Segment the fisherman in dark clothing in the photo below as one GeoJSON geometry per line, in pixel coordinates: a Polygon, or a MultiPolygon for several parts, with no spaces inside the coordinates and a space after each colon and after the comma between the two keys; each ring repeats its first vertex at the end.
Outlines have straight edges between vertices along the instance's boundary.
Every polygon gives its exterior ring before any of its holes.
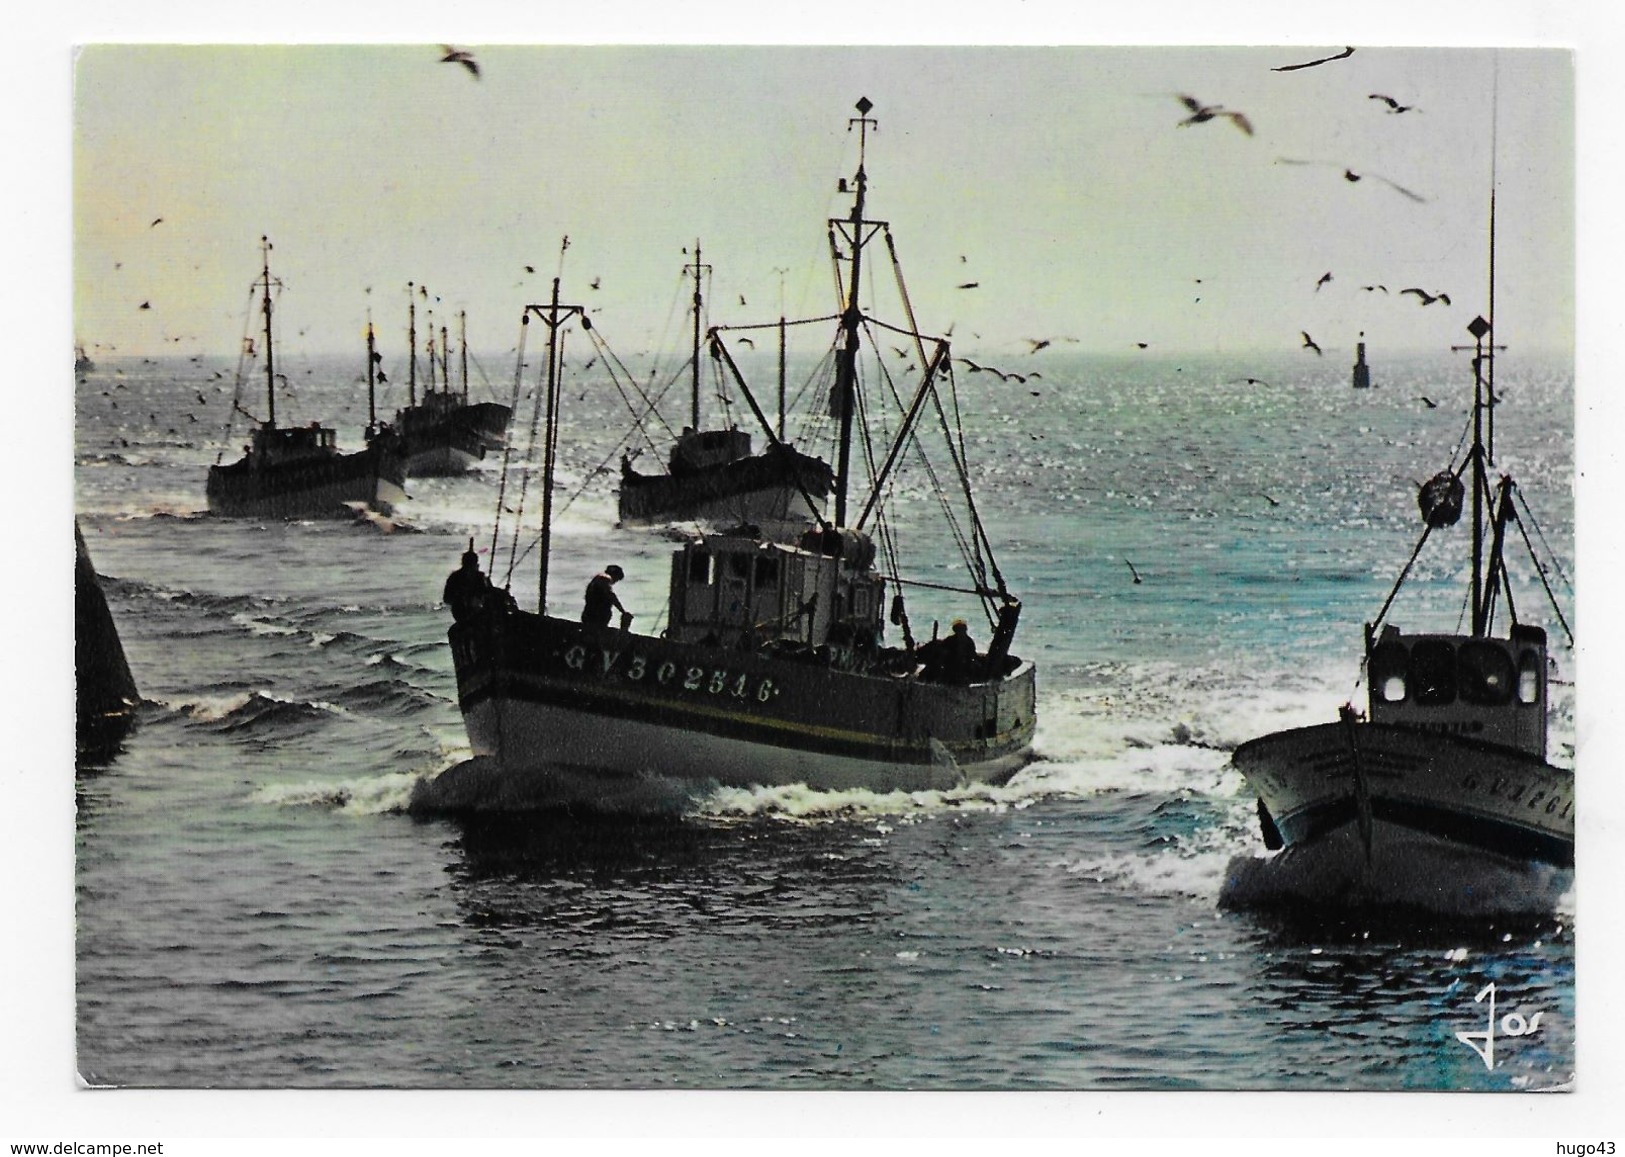
{"type": "Polygon", "coordinates": [[[626,621],[633,617],[620,602],[612,587],[625,576],[620,566],[611,564],[592,579],[586,587],[584,603],[581,620],[584,624],[598,626],[609,626],[612,610],[619,610],[626,621]]]}
{"type": "Polygon", "coordinates": [[[972,681],[976,664],[977,654],[976,646],[968,631],[968,625],[964,619],[955,619],[951,626],[951,634],[941,642],[942,679],[947,683],[967,683],[972,681]]]}
{"type": "Polygon", "coordinates": [[[442,601],[450,607],[455,621],[463,621],[482,608],[491,590],[489,578],[480,570],[478,556],[470,544],[470,548],[462,555],[460,568],[449,575],[444,587],[442,601]]]}

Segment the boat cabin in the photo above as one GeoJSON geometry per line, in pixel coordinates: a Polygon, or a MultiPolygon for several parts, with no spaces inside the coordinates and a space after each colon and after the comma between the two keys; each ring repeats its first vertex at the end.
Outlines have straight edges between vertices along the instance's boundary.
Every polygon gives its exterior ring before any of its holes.
{"type": "Polygon", "coordinates": [[[672,559],[669,637],[676,641],[750,647],[777,639],[817,647],[830,643],[852,646],[879,646],[883,633],[884,580],[873,568],[875,545],[867,535],[853,531],[812,529],[796,545],[760,540],[748,532],[714,534],[686,544],[672,559]]]}
{"type": "Polygon", "coordinates": [[[281,464],[286,462],[338,454],[335,430],[313,422],[304,427],[277,427],[267,423],[255,431],[251,454],[259,467],[281,464]]]}
{"type": "Polygon", "coordinates": [[[1432,634],[1405,634],[1390,625],[1368,646],[1369,704],[1371,722],[1449,733],[1510,747],[1545,759],[1547,734],[1547,668],[1545,631],[1535,626],[1513,625],[1509,638],[1432,634]]]}
{"type": "Polygon", "coordinates": [[[673,476],[699,471],[749,457],[751,453],[751,438],[747,432],[734,428],[723,430],[698,431],[685,426],[670,454],[669,471],[673,476]]]}

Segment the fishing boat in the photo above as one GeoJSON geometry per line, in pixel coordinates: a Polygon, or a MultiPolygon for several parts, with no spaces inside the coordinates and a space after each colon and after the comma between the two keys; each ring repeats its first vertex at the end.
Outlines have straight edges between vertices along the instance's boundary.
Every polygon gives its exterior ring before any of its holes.
{"type": "Polygon", "coordinates": [[[459,312],[461,389],[453,389],[449,371],[449,341],[445,327],[441,327],[437,344],[432,316],[426,348],[430,379],[420,399],[417,387],[417,340],[415,288],[426,296],[426,291],[409,283],[409,319],[408,404],[383,431],[398,440],[409,477],[462,475],[505,444],[512,408],[499,402],[470,402],[465,313],[459,312]]]}
{"type": "Polygon", "coordinates": [[[1357,344],[1357,357],[1352,369],[1352,389],[1367,389],[1371,387],[1370,368],[1366,360],[1366,344],[1364,340],[1363,331],[1357,344]]]}
{"type": "Polygon", "coordinates": [[[75,520],[75,629],[76,753],[79,759],[96,760],[112,756],[133,725],[141,700],[105,596],[78,525],[75,520]]]}
{"type": "MultiPolygon", "coordinates": [[[[1494,327],[1479,316],[1468,327],[1474,341],[1472,438],[1463,460],[1421,484],[1418,501],[1425,530],[1393,590],[1365,634],[1364,672],[1369,694],[1365,713],[1345,704],[1338,720],[1263,736],[1238,746],[1232,760],[1255,794],[1265,847],[1304,851],[1355,833],[1367,867],[1382,864],[1385,848],[1412,847],[1419,836],[1445,849],[1495,861],[1568,868],[1574,864],[1574,772],[1548,762],[1548,640],[1545,628],[1518,619],[1505,554],[1511,529],[1530,543],[1525,521],[1533,521],[1512,478],[1504,475],[1492,487],[1494,327]],[[1471,488],[1470,632],[1404,630],[1385,619],[1429,536],[1458,524],[1471,488]],[[1498,631],[1494,620],[1504,611],[1505,627],[1498,631]]],[[[1573,639],[1538,560],[1535,571],[1571,647],[1573,639]]]]}
{"type": "MultiPolygon", "coordinates": [[[[1028,761],[1035,727],[1035,666],[1010,651],[1022,607],[1000,574],[971,490],[961,436],[944,439],[956,484],[941,491],[964,500],[969,521],[961,540],[971,578],[957,593],[978,599],[992,633],[982,652],[960,622],[950,636],[915,639],[903,587],[946,593],[954,588],[903,577],[885,500],[904,457],[930,464],[919,435],[929,411],[948,429],[956,404],[948,340],[919,333],[912,324],[889,331],[933,349],[910,399],[893,393],[899,417],[889,442],[871,443],[882,400],[884,363],[859,347],[873,321],[858,298],[867,243],[884,234],[895,261],[888,224],[867,218],[864,154],[871,104],[857,104],[858,160],[850,215],[829,222],[844,276],[831,371],[840,434],[831,519],[812,513],[801,536],[786,542],[743,526],[706,533],[677,547],[670,560],[665,629],[635,632],[627,614],[611,625],[608,605],[594,623],[547,611],[552,479],[556,458],[559,332],[582,307],[560,304],[557,279],[550,305],[529,307],[549,328],[546,417],[541,439],[543,494],[537,611],[516,609],[507,581],[458,607],[449,633],[460,703],[475,758],[446,771],[420,793],[419,806],[470,807],[495,799],[509,806],[567,801],[608,806],[664,789],[801,784],[817,789],[921,790],[1006,780],[1028,761]],[[856,461],[869,462],[867,498],[849,522],[850,500],[860,497],[856,461]]],[[[714,326],[709,348],[734,377],[771,447],[776,436],[714,326]]]]}
{"type": "MultiPolygon", "coordinates": [[[[209,512],[226,517],[287,518],[353,517],[360,506],[387,517],[404,498],[405,465],[392,438],[376,440],[360,451],[341,453],[335,431],[316,422],[297,427],[278,427],[276,420],[276,376],[273,340],[273,281],[269,268],[270,242],[262,236],[262,273],[257,284],[263,321],[264,361],[267,417],[261,422],[234,398],[233,409],[256,423],[251,442],[237,462],[210,466],[205,489],[209,512]]],[[[239,395],[244,378],[238,374],[239,395]]]]}
{"type": "Polygon", "coordinates": [[[753,453],[751,434],[737,427],[701,430],[702,278],[704,270],[700,245],[696,241],[693,263],[686,268],[693,274],[690,420],[672,444],[665,472],[646,474],[635,468],[633,455],[622,455],[618,508],[620,525],[646,525],[684,521],[703,521],[719,526],[747,524],[769,529],[805,524],[830,493],[834,480],[832,468],[821,459],[801,453],[784,440],[782,365],[781,356],[780,419],[777,431],[760,454],[753,453]]]}

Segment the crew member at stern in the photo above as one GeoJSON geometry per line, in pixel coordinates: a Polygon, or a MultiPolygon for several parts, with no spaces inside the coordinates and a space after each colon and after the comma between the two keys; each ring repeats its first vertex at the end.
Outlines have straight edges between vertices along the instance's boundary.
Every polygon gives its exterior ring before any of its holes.
{"type": "Polygon", "coordinates": [[[613,610],[619,610],[623,618],[623,625],[634,617],[620,602],[613,589],[614,584],[624,578],[624,571],[617,565],[612,564],[591,579],[586,588],[581,619],[582,623],[595,626],[609,626],[613,610]]]}

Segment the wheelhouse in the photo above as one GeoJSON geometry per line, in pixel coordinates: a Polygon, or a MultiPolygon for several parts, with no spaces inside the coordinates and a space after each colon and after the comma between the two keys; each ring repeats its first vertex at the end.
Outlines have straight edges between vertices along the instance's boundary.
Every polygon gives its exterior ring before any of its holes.
{"type": "Polygon", "coordinates": [[[1384,628],[1368,649],[1369,706],[1371,722],[1446,732],[1508,746],[1545,758],[1547,734],[1547,681],[1546,632],[1537,626],[1513,625],[1509,638],[1431,634],[1406,634],[1391,625],[1384,628]]]}

